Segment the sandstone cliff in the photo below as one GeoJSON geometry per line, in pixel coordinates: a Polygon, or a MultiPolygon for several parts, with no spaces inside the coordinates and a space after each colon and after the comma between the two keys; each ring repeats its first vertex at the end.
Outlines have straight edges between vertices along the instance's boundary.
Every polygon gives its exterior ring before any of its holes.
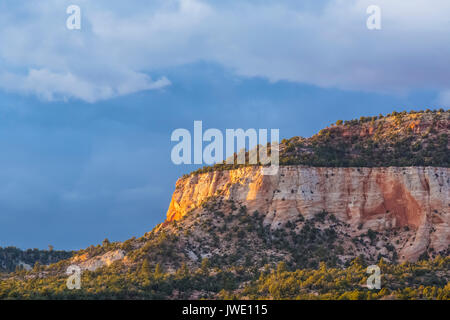
{"type": "Polygon", "coordinates": [[[277,176],[265,176],[261,174],[261,168],[255,166],[226,171],[217,171],[181,178],[177,183],[167,214],[167,221],[178,220],[213,197],[219,197],[225,200],[234,200],[246,206],[249,212],[257,211],[264,216],[264,224],[275,230],[300,214],[309,219],[323,210],[333,214],[340,220],[350,225],[355,234],[361,234],[369,229],[377,231],[393,230],[405,227],[413,232],[406,241],[391,243],[397,251],[400,260],[415,261],[425,251],[441,252],[448,249],[450,241],[450,191],[449,168],[425,167],[352,168],[323,168],[299,166],[281,166],[277,176]]]}

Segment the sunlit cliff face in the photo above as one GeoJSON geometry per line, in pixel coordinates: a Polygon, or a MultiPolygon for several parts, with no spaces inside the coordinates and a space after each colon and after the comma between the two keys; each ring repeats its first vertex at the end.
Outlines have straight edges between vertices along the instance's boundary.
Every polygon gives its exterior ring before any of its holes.
{"type": "Polygon", "coordinates": [[[167,221],[178,220],[212,197],[221,197],[225,200],[235,200],[245,205],[250,213],[256,210],[264,216],[264,224],[276,229],[300,214],[308,218],[324,210],[335,215],[339,219],[351,225],[355,232],[366,232],[369,228],[377,231],[406,227],[416,232],[403,247],[398,248],[400,260],[415,260],[430,246],[437,252],[448,248],[450,240],[449,168],[420,167],[358,168],[321,168],[298,166],[282,166],[276,176],[262,176],[260,167],[248,167],[227,171],[219,171],[190,176],[178,180],[167,214],[167,221]]]}

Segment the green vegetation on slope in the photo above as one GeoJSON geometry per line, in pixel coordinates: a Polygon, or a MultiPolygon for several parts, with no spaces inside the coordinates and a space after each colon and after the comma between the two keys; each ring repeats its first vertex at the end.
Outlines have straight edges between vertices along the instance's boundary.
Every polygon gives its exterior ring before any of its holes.
{"type": "Polygon", "coordinates": [[[450,258],[439,257],[432,261],[421,261],[417,263],[404,263],[399,265],[387,264],[381,259],[377,264],[381,270],[381,290],[368,290],[366,286],[368,275],[366,271],[367,264],[360,258],[353,260],[350,267],[345,269],[333,268],[328,268],[322,263],[318,269],[308,269],[288,271],[283,263],[279,264],[277,269],[269,272],[263,272],[258,279],[245,286],[243,290],[237,294],[230,292],[222,292],[222,297],[229,298],[274,299],[343,299],[347,300],[400,299],[439,299],[446,300],[450,299],[450,285],[448,281],[450,274],[450,258]]]}
{"type": "MultiPolygon", "coordinates": [[[[299,215],[273,231],[263,226],[261,215],[257,212],[247,213],[246,207],[232,201],[224,201],[219,198],[211,198],[200,207],[180,220],[161,225],[139,239],[133,238],[122,243],[105,241],[100,245],[75,252],[75,257],[83,257],[82,262],[115,250],[123,250],[126,254],[126,259],[116,261],[95,271],[83,271],[81,290],[67,290],[66,268],[73,263],[69,258],[47,266],[36,264],[32,271],[18,270],[13,273],[0,275],[0,299],[231,299],[240,298],[263,299],[449,299],[450,258],[447,251],[431,259],[425,255],[416,263],[396,263],[395,249],[382,255],[366,251],[371,245],[366,242],[376,243],[388,235],[370,230],[357,236],[350,236],[346,225],[331,214],[322,212],[307,220],[299,215]],[[382,290],[369,290],[363,286],[367,280],[366,267],[377,262],[382,271],[382,290]]],[[[409,237],[408,230],[395,229],[388,231],[409,237]]]]}
{"type": "Polygon", "coordinates": [[[10,272],[14,271],[18,268],[22,268],[26,265],[33,267],[37,263],[44,264],[48,264],[55,263],[61,260],[70,258],[73,254],[73,252],[65,251],[55,250],[50,246],[49,250],[41,250],[35,249],[21,250],[15,247],[8,247],[4,248],[0,247],[0,272],[10,272]]]}
{"type": "Polygon", "coordinates": [[[225,268],[211,267],[207,259],[203,259],[201,266],[194,271],[183,265],[174,272],[167,272],[158,265],[154,268],[150,268],[147,259],[130,270],[118,262],[93,272],[85,271],[82,275],[82,286],[80,290],[67,290],[66,285],[66,276],[62,274],[45,277],[30,277],[25,271],[17,272],[14,277],[0,282],[0,299],[185,299],[189,298],[232,299],[250,298],[255,299],[431,299],[450,300],[449,270],[450,258],[439,257],[431,261],[421,261],[417,263],[404,263],[400,265],[387,264],[382,259],[378,263],[382,273],[381,290],[370,290],[365,287],[369,275],[366,271],[367,264],[360,258],[354,259],[348,268],[329,268],[323,263],[316,269],[299,269],[290,271],[284,263],[280,262],[277,268],[266,268],[262,272],[250,267],[233,267],[225,268]]]}
{"type": "MultiPolygon", "coordinates": [[[[323,129],[317,134],[309,138],[296,137],[282,140],[280,144],[280,165],[301,165],[323,167],[378,167],[401,166],[425,166],[450,167],[450,150],[449,146],[450,120],[450,111],[441,109],[415,112],[394,112],[385,116],[362,117],[358,120],[339,121],[327,128],[323,129]]],[[[238,168],[245,165],[236,165],[217,164],[199,169],[190,174],[195,174],[223,170],[228,170],[238,168]]]]}

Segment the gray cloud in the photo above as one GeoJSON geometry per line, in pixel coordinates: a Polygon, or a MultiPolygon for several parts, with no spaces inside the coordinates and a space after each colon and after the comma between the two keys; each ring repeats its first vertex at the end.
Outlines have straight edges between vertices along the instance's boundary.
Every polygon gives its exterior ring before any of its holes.
{"type": "Polygon", "coordinates": [[[450,66],[447,62],[450,51],[448,20],[450,4],[447,0],[411,0],[407,2],[398,0],[380,0],[376,2],[382,8],[382,31],[369,31],[366,27],[366,8],[373,3],[367,0],[331,0],[317,4],[307,0],[303,6],[293,1],[258,1],[220,2],[201,0],[184,0],[154,1],[150,4],[135,0],[127,1],[127,8],[117,1],[75,1],[82,10],[82,31],[65,30],[65,7],[74,1],[44,0],[26,7],[12,3],[10,12],[0,14],[0,38],[5,39],[0,49],[0,87],[8,90],[36,94],[46,99],[75,98],[91,102],[140,91],[163,88],[171,83],[165,77],[154,81],[147,74],[166,68],[204,60],[219,63],[235,71],[240,76],[261,77],[274,81],[284,80],[342,89],[394,93],[402,93],[417,89],[427,89],[446,92],[450,89],[450,66]],[[23,14],[26,18],[19,21],[15,12],[23,14]]]}

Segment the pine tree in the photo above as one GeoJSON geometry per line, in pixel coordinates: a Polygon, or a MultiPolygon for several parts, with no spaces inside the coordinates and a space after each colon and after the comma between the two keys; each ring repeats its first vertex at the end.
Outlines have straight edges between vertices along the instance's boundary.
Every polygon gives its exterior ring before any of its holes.
{"type": "Polygon", "coordinates": [[[141,267],[141,271],[144,275],[148,277],[151,273],[151,270],[150,265],[147,259],[145,259],[141,267]]]}
{"type": "Polygon", "coordinates": [[[157,263],[155,269],[154,274],[155,278],[162,278],[164,274],[164,273],[163,269],[159,263],[157,263]]]}
{"type": "Polygon", "coordinates": [[[107,247],[111,244],[110,243],[109,239],[105,238],[103,241],[102,246],[107,247]]]}
{"type": "Polygon", "coordinates": [[[201,272],[205,275],[209,275],[209,271],[210,263],[208,259],[206,258],[204,258],[201,263],[201,272]]]}

